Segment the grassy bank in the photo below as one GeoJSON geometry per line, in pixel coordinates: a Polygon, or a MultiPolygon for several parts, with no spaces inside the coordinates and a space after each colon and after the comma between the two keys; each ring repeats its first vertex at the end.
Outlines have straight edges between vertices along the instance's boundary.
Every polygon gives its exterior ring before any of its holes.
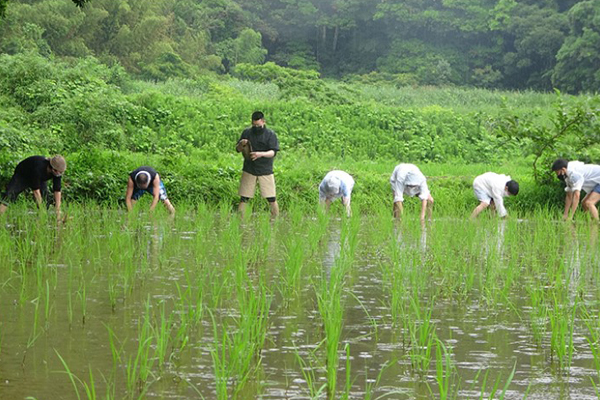
{"type": "MultiPolygon", "coordinates": [[[[67,155],[69,168],[64,178],[63,195],[65,202],[91,201],[122,206],[129,172],[141,165],[150,165],[156,168],[164,182],[169,196],[175,205],[183,203],[190,205],[198,203],[236,205],[239,199],[237,193],[243,158],[233,151],[225,152],[212,159],[213,154],[197,150],[189,157],[148,156],[114,151],[89,151],[67,155]]],[[[353,194],[353,206],[365,213],[371,213],[374,206],[391,205],[392,197],[389,181],[390,176],[397,162],[393,160],[368,160],[360,161],[303,155],[299,156],[282,151],[276,158],[275,171],[279,203],[284,210],[293,205],[311,207],[318,202],[318,185],[326,173],[333,169],[343,169],[355,177],[356,184],[353,194]]],[[[489,171],[508,174],[520,183],[521,189],[519,196],[507,200],[509,214],[529,213],[541,208],[562,208],[563,193],[559,181],[546,185],[535,184],[527,164],[464,164],[420,163],[419,166],[426,176],[435,201],[436,215],[464,215],[469,213],[476,204],[472,189],[472,181],[477,175],[489,171]]],[[[408,209],[418,209],[417,200],[407,199],[408,209]]],[[[254,207],[266,208],[266,201],[254,200],[254,207]]]]}

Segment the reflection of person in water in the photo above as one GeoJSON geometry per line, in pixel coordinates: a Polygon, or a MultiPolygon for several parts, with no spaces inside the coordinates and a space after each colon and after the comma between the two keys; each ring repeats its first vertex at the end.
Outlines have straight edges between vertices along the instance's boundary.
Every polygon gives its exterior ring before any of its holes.
{"type": "Polygon", "coordinates": [[[335,170],[326,174],[319,186],[319,199],[320,203],[325,204],[328,211],[331,204],[335,199],[340,198],[342,203],[346,209],[347,216],[351,216],[351,195],[355,182],[351,175],[343,171],[335,170]]]}

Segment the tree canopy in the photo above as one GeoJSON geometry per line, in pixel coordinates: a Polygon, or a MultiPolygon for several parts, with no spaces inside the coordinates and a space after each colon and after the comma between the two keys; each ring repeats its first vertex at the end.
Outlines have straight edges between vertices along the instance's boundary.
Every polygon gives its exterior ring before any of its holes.
{"type": "Polygon", "coordinates": [[[271,61],[281,66],[304,70],[316,70],[323,76],[349,79],[368,74],[371,80],[379,79],[399,85],[454,85],[509,89],[531,89],[547,91],[557,88],[565,92],[594,92],[600,88],[600,0],[388,0],[376,2],[369,0],[21,0],[0,0],[0,12],[5,16],[0,22],[0,52],[11,54],[34,51],[46,56],[77,57],[94,56],[109,65],[120,64],[129,72],[148,79],[163,80],[169,77],[192,77],[204,71],[227,74],[239,63],[260,64],[271,61]]]}

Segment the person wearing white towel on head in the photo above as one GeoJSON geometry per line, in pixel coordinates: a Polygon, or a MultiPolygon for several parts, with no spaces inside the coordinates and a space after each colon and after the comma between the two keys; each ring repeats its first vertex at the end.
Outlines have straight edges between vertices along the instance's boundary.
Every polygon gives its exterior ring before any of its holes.
{"type": "Polygon", "coordinates": [[[488,172],[476,177],[473,183],[473,188],[476,198],[481,202],[474,210],[471,215],[471,219],[475,218],[490,205],[495,208],[500,218],[504,218],[508,215],[503,203],[503,198],[512,195],[517,195],[519,191],[519,186],[517,182],[512,180],[510,176],[488,172]]]}
{"type": "Polygon", "coordinates": [[[421,201],[422,206],[421,208],[420,219],[423,223],[425,219],[425,214],[428,209],[429,220],[431,217],[433,204],[434,200],[428,188],[426,178],[416,165],[412,164],[403,163],[396,166],[392,174],[390,181],[394,195],[393,212],[394,217],[399,219],[403,212],[404,195],[411,197],[417,196],[421,201]]]}
{"type": "Polygon", "coordinates": [[[342,203],[346,209],[347,217],[351,216],[351,208],[350,204],[351,200],[351,195],[355,182],[351,175],[343,171],[333,170],[326,174],[319,186],[319,199],[321,204],[325,204],[328,211],[331,204],[335,199],[340,198],[342,203]]]}
{"type": "Polygon", "coordinates": [[[566,193],[564,214],[562,219],[567,220],[572,218],[578,206],[581,190],[585,191],[586,195],[582,202],[582,206],[585,211],[589,211],[593,219],[598,221],[599,217],[596,205],[600,200],[600,166],[592,164],[588,164],[578,161],[569,161],[565,159],[557,159],[552,166],[552,170],[558,178],[566,183],[566,193]]]}
{"type": "Polygon", "coordinates": [[[142,166],[131,172],[129,176],[125,200],[128,211],[131,211],[136,201],[146,192],[153,196],[153,200],[150,207],[150,211],[154,210],[159,200],[163,201],[168,210],[172,215],[175,211],[174,208],[167,196],[166,190],[162,182],[158,173],[153,168],[146,166],[142,166]]]}

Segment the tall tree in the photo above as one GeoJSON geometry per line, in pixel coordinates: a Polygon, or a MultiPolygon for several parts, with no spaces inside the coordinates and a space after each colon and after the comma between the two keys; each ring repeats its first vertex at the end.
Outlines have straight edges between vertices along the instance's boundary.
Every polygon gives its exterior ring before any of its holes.
{"type": "Polygon", "coordinates": [[[569,92],[600,91],[600,0],[588,0],[574,5],[568,13],[570,32],[557,54],[557,63],[552,76],[552,81],[556,87],[569,92]]]}

